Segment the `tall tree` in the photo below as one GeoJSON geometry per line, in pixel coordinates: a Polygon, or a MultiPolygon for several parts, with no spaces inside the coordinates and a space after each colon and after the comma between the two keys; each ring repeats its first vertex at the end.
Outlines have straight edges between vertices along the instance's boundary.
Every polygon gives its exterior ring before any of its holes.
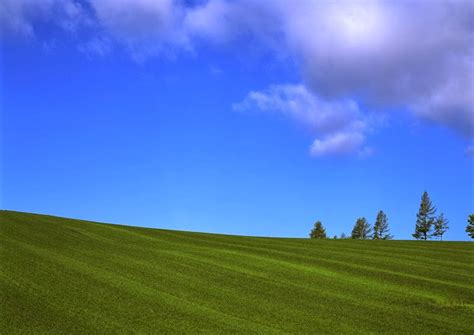
{"type": "Polygon", "coordinates": [[[466,226],[466,230],[465,230],[472,239],[474,239],[474,214],[470,214],[467,221],[468,221],[468,225],[466,226]]]}
{"type": "Polygon", "coordinates": [[[434,222],[434,215],[436,212],[435,206],[434,208],[427,192],[425,191],[422,196],[419,211],[417,214],[417,217],[415,231],[412,235],[414,238],[419,239],[427,240],[431,235],[431,229],[434,222]]]}
{"type": "Polygon", "coordinates": [[[314,227],[309,234],[310,238],[315,238],[319,239],[326,238],[326,233],[324,228],[321,222],[319,221],[317,221],[314,225],[314,227]]]}
{"type": "Polygon", "coordinates": [[[443,236],[445,232],[449,229],[448,225],[449,221],[445,218],[443,213],[441,213],[436,219],[434,222],[434,229],[433,236],[438,237],[440,237],[441,241],[443,240],[443,236]]]}
{"type": "Polygon", "coordinates": [[[389,234],[388,219],[385,213],[381,210],[377,215],[375,223],[373,229],[374,230],[372,238],[375,239],[390,239],[393,237],[389,234]]]}
{"type": "Polygon", "coordinates": [[[354,226],[351,234],[351,238],[354,239],[366,239],[370,236],[371,229],[370,225],[364,217],[360,218],[358,218],[354,226]]]}

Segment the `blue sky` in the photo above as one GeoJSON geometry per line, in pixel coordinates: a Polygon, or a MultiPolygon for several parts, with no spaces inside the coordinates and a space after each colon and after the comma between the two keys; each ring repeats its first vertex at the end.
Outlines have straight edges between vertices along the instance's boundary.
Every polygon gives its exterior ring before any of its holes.
{"type": "Polygon", "coordinates": [[[1,208],[141,226],[248,235],[306,237],[315,220],[321,220],[330,235],[349,234],[356,219],[364,215],[372,224],[380,208],[387,213],[392,234],[401,239],[411,238],[421,195],[427,189],[435,206],[451,221],[446,239],[464,241],[467,214],[474,212],[474,162],[472,158],[474,119],[472,90],[472,6],[462,2],[449,3],[450,17],[444,16],[444,4],[424,8],[422,2],[413,2],[409,7],[374,1],[359,3],[347,1],[340,4],[305,2],[288,10],[284,2],[226,1],[93,1],[51,0],[39,5],[31,1],[7,1],[2,5],[1,62],[1,208]]]}

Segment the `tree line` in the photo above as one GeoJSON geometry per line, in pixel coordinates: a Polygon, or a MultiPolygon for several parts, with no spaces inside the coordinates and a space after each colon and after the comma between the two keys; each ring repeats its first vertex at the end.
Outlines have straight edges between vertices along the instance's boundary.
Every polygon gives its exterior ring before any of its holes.
{"type": "MultiPolygon", "coordinates": [[[[444,234],[449,230],[448,221],[445,217],[443,212],[436,216],[436,209],[433,205],[427,192],[425,191],[422,196],[419,209],[416,218],[415,231],[412,235],[415,239],[422,240],[426,240],[434,237],[439,238],[442,242],[444,234]]],[[[357,219],[353,227],[350,238],[355,239],[363,239],[388,240],[393,238],[389,231],[388,217],[381,209],[377,215],[373,226],[372,227],[365,217],[361,217],[357,219]]],[[[321,221],[316,221],[313,228],[309,233],[310,238],[323,239],[327,238],[326,231],[321,221]]],[[[465,230],[470,237],[474,239],[474,214],[470,214],[467,221],[468,223],[465,230]]],[[[340,237],[343,239],[347,238],[343,232],[340,237]]],[[[337,239],[337,234],[332,238],[337,239]]]]}

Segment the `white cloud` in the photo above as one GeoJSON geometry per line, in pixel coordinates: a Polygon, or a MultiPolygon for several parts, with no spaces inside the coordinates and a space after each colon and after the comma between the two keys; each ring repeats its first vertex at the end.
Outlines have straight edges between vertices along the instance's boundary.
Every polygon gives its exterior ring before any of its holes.
{"type": "Polygon", "coordinates": [[[158,54],[170,54],[170,48],[178,47],[186,49],[190,47],[187,35],[184,30],[183,23],[185,12],[185,8],[179,5],[179,1],[169,0],[119,0],[89,0],[97,18],[97,23],[118,43],[127,48],[134,58],[139,61],[143,61],[158,54]]]}
{"type": "MultiPolygon", "coordinates": [[[[322,139],[315,139],[310,148],[311,155],[316,156],[336,155],[349,154],[360,150],[362,145],[364,141],[364,137],[361,133],[353,132],[349,132],[345,133],[339,133],[331,134],[322,139]]],[[[360,151],[361,156],[368,150],[364,148],[363,151],[360,151]]]]}
{"type": "Polygon", "coordinates": [[[209,0],[202,5],[193,8],[186,11],[186,15],[183,25],[188,35],[216,43],[228,43],[233,41],[238,38],[249,38],[255,37],[259,38],[262,43],[269,45],[274,43],[271,37],[276,36],[281,30],[280,25],[276,24],[279,19],[279,7],[277,6],[278,0],[271,2],[265,2],[253,0],[227,1],[225,0],[209,0]]]}
{"type": "Polygon", "coordinates": [[[473,63],[474,49],[474,7],[471,2],[457,1],[431,2],[340,1],[336,2],[307,2],[303,5],[293,7],[286,16],[287,28],[285,32],[288,44],[300,61],[303,76],[309,87],[323,96],[333,98],[358,95],[374,107],[397,106],[407,107],[419,116],[449,127],[463,134],[471,134],[474,127],[473,83],[474,73],[473,63]]]}
{"type": "Polygon", "coordinates": [[[355,101],[346,99],[334,101],[325,100],[308,90],[306,86],[301,85],[274,85],[263,91],[251,91],[243,101],[233,106],[237,110],[259,110],[264,112],[277,113],[305,125],[317,136],[310,149],[310,153],[315,156],[349,154],[362,150],[365,138],[364,133],[368,130],[367,118],[363,115],[355,101]]]}
{"type": "Polygon", "coordinates": [[[437,89],[431,91],[430,94],[422,95],[413,103],[412,107],[415,113],[423,118],[446,125],[456,130],[467,138],[474,138],[474,77],[472,73],[474,66],[474,58],[461,60],[459,58],[456,67],[460,69],[456,76],[448,76],[445,81],[438,83],[437,89]]]}
{"type": "Polygon", "coordinates": [[[52,1],[37,2],[28,0],[5,0],[0,3],[0,31],[1,35],[12,34],[19,34],[25,36],[33,36],[33,27],[32,18],[35,16],[45,16],[50,9],[52,1]]]}

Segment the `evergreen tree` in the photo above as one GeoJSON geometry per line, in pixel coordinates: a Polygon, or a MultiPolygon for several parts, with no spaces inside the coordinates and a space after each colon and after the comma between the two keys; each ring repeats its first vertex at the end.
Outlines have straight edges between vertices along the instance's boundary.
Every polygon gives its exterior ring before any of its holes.
{"type": "Polygon", "coordinates": [[[374,230],[372,238],[375,239],[390,239],[393,237],[389,234],[388,219],[386,215],[383,211],[379,211],[377,215],[373,230],[374,230]]]}
{"type": "Polygon", "coordinates": [[[445,218],[443,213],[441,213],[436,219],[434,223],[434,229],[433,236],[438,237],[440,237],[441,241],[443,240],[443,236],[445,232],[449,229],[448,225],[449,221],[445,218]]]}
{"type": "Polygon", "coordinates": [[[334,234],[333,239],[338,239],[337,235],[335,235],[334,234]]]}
{"type": "Polygon", "coordinates": [[[317,238],[319,239],[326,238],[326,234],[325,230],[320,221],[317,221],[314,225],[314,227],[309,234],[310,238],[317,238]]]}
{"type": "Polygon", "coordinates": [[[465,230],[472,239],[474,239],[474,214],[470,214],[467,221],[468,221],[468,225],[466,226],[466,230],[465,230]]]}
{"type": "Polygon", "coordinates": [[[417,214],[417,217],[415,231],[412,235],[414,238],[419,239],[427,240],[431,234],[431,229],[434,222],[434,215],[436,210],[433,206],[429,197],[428,193],[425,191],[422,196],[419,211],[417,214]]]}
{"type": "Polygon", "coordinates": [[[340,239],[341,238],[342,239],[346,239],[346,237],[345,233],[341,233],[340,239]]]}
{"type": "Polygon", "coordinates": [[[358,218],[354,226],[351,234],[351,238],[354,239],[366,239],[369,237],[371,229],[370,225],[364,217],[360,218],[358,218]]]}

